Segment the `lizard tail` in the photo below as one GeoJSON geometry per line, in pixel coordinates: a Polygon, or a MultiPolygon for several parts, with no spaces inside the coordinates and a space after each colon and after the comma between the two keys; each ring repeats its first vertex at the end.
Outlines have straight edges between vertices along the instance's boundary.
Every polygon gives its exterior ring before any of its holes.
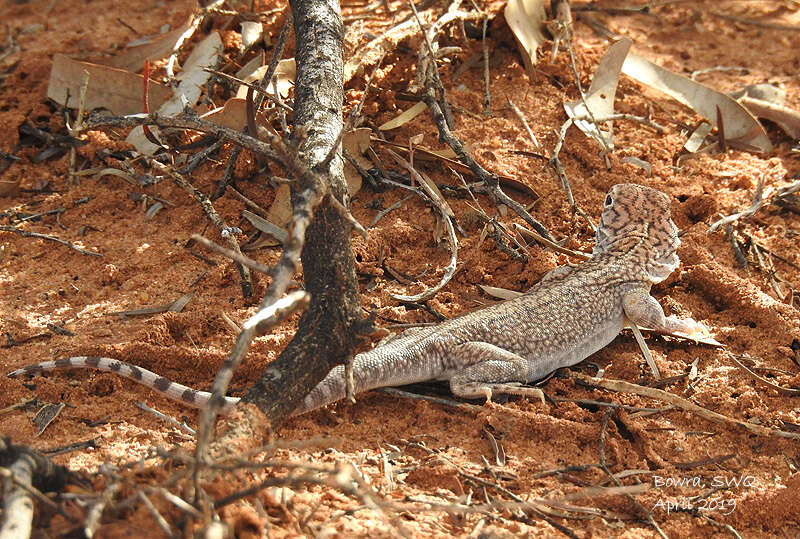
{"type": "MultiPolygon", "coordinates": [[[[195,408],[204,408],[210,400],[211,393],[193,389],[158,375],[150,371],[125,362],[109,358],[90,356],[76,356],[68,358],[38,363],[21,368],[8,373],[8,377],[15,377],[53,370],[77,368],[90,368],[114,373],[137,382],[171,399],[188,405],[195,408]]],[[[229,413],[239,401],[239,398],[226,396],[219,413],[225,414],[229,413]]]]}
{"type": "MultiPolygon", "coordinates": [[[[340,365],[331,370],[325,378],[316,386],[311,391],[291,414],[291,416],[296,416],[324,406],[340,400],[346,398],[346,385],[344,367],[340,365]]],[[[356,382],[356,387],[359,387],[358,382],[356,382]]]]}

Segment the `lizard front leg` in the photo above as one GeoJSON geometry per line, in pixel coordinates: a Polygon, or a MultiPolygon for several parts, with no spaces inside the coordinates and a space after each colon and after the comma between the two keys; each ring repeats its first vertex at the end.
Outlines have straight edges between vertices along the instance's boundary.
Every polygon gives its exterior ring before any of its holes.
{"type": "Polygon", "coordinates": [[[671,333],[680,333],[696,339],[707,337],[709,333],[708,329],[702,324],[690,318],[680,319],[675,316],[665,316],[662,308],[656,299],[649,295],[649,291],[643,288],[639,288],[629,292],[623,297],[623,309],[626,316],[631,322],[643,327],[671,333]]]}
{"type": "Polygon", "coordinates": [[[544,396],[541,390],[537,388],[519,387],[519,383],[527,381],[529,370],[528,360],[514,353],[489,343],[478,341],[472,341],[458,345],[453,349],[452,353],[462,358],[468,358],[472,364],[456,372],[450,379],[450,387],[453,394],[463,398],[473,398],[486,397],[487,402],[491,401],[492,394],[496,392],[537,398],[544,403],[544,396]]]}

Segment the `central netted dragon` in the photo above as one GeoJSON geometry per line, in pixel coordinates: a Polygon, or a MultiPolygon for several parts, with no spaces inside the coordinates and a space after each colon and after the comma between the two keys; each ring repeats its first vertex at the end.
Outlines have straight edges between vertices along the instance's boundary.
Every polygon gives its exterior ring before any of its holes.
{"type": "MultiPolygon", "coordinates": [[[[661,306],[650,294],[651,286],[664,280],[680,265],[676,250],[679,245],[678,230],[671,218],[669,197],[662,192],[635,184],[620,184],[612,187],[607,194],[591,258],[579,265],[558,267],[548,273],[527,292],[518,297],[483,308],[433,326],[408,330],[369,351],[356,355],[353,365],[354,391],[358,393],[380,387],[395,386],[431,380],[448,380],[452,393],[463,398],[490,397],[493,392],[532,396],[540,394],[537,389],[522,387],[518,384],[539,380],[559,368],[572,366],[609,344],[621,331],[626,318],[632,323],[658,330],[692,336],[706,333],[705,327],[691,319],[666,317],[661,306]]],[[[110,358],[79,356],[34,364],[8,373],[12,377],[57,369],[84,367],[113,372],[141,383],[168,397],[196,407],[205,407],[211,394],[183,386],[142,368],[110,358]]],[[[300,414],[346,397],[345,368],[338,365],[311,391],[294,414],[300,414]]],[[[239,398],[227,397],[222,412],[229,411],[239,402],[239,398]]]]}

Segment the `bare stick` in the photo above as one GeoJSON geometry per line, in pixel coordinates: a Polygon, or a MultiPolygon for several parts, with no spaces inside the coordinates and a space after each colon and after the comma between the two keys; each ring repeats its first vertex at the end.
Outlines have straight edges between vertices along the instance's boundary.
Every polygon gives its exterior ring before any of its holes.
{"type": "Polygon", "coordinates": [[[429,88],[422,97],[431,112],[435,123],[439,131],[440,138],[452,148],[461,162],[469,168],[474,175],[484,182],[485,186],[484,192],[490,196],[496,204],[503,204],[509,207],[521,217],[542,236],[552,240],[552,237],[546,227],[533,218],[523,206],[511,198],[500,188],[497,176],[487,171],[468,154],[464,145],[458,138],[454,136],[448,127],[441,109],[433,94],[433,90],[429,88]]]}
{"type": "Polygon", "coordinates": [[[274,268],[264,265],[244,255],[240,252],[225,248],[199,234],[192,234],[190,238],[207,248],[223,255],[255,271],[268,275],[274,275],[274,268]]]}
{"type": "Polygon", "coordinates": [[[633,333],[636,341],[650,369],[651,373],[656,380],[661,380],[661,374],[647,345],[637,324],[628,321],[629,326],[633,333]]]}
{"type": "Polygon", "coordinates": [[[743,219],[751,218],[760,208],[770,203],[766,200],[769,193],[765,193],[765,178],[763,174],[760,178],[751,198],[751,206],[744,210],[722,218],[710,225],[708,232],[712,233],[720,227],[737,221],[743,219]]]}
{"type": "Polygon", "coordinates": [[[794,25],[786,25],[775,23],[770,23],[748,19],[731,15],[724,13],[711,11],[710,14],[717,17],[734,22],[772,30],[791,31],[800,31],[800,26],[794,25]]]}
{"type": "Polygon", "coordinates": [[[236,82],[236,83],[247,87],[253,90],[272,102],[277,106],[285,110],[286,112],[293,113],[293,109],[287,105],[277,96],[269,92],[260,85],[262,84],[257,84],[245,81],[223,72],[209,68],[204,68],[204,70],[217,76],[236,82]]]}
{"type": "Polygon", "coordinates": [[[686,399],[662,390],[647,387],[619,380],[609,380],[586,376],[574,373],[574,378],[592,387],[599,387],[607,390],[639,395],[645,397],[667,402],[683,410],[694,413],[710,421],[734,425],[752,433],[763,436],[775,436],[793,439],[800,439],[800,433],[796,433],[773,429],[729,417],[702,407],[686,399]]]}
{"type": "Polygon", "coordinates": [[[107,116],[97,113],[90,114],[84,123],[84,129],[92,129],[103,126],[110,126],[123,128],[144,125],[155,125],[159,127],[170,127],[195,130],[210,133],[230,141],[244,148],[263,155],[279,164],[282,164],[270,145],[244,133],[233,129],[227,128],[200,118],[193,113],[185,113],[175,116],[165,116],[154,113],[147,115],[142,114],[123,116],[107,116]]]}
{"type": "MultiPolygon", "coordinates": [[[[457,265],[457,260],[458,244],[454,229],[450,215],[441,198],[434,193],[429,191],[428,197],[440,213],[442,219],[445,224],[448,234],[448,241],[450,245],[451,257],[449,263],[445,268],[443,277],[438,284],[418,294],[410,296],[397,294],[391,295],[396,299],[403,301],[414,302],[426,300],[433,296],[451,279],[455,272],[457,265]]],[[[428,184],[413,167],[409,162],[391,150],[388,150],[394,159],[409,172],[416,181],[425,188],[429,189],[428,184]]]]}
{"type": "Polygon", "coordinates": [[[512,110],[521,122],[526,130],[534,145],[541,152],[541,146],[538,140],[534,134],[530,126],[521,110],[508,98],[508,103],[512,110]]]}
{"type": "MultiPolygon", "coordinates": [[[[232,229],[226,224],[224,220],[216,211],[209,197],[188,182],[179,174],[175,172],[170,168],[164,167],[164,169],[173,179],[176,183],[190,194],[199,202],[205,214],[212,223],[219,228],[222,237],[226,239],[232,250],[241,255],[241,251],[232,229]]],[[[240,274],[243,297],[250,297],[253,292],[252,278],[250,277],[249,267],[242,264],[236,264],[240,274]]]]}
{"type": "Polygon", "coordinates": [[[591,258],[591,254],[565,248],[551,240],[540,235],[518,224],[514,224],[514,228],[523,236],[527,236],[533,239],[539,243],[553,250],[581,260],[587,260],[591,258]]]}
{"type": "Polygon", "coordinates": [[[727,353],[728,357],[739,367],[755,379],[780,392],[792,396],[796,396],[800,395],[800,389],[789,388],[778,385],[757,374],[749,368],[732,353],[727,353]]]}
{"type": "Polygon", "coordinates": [[[559,156],[568,129],[573,123],[573,118],[568,118],[562,126],[558,134],[558,139],[556,144],[554,147],[550,163],[554,169],[561,183],[567,197],[567,200],[571,208],[574,210],[576,206],[569,181],[562,163],[561,162],[559,156]]]}
{"type": "Polygon", "coordinates": [[[5,231],[15,233],[24,237],[31,237],[43,239],[55,242],[66,246],[84,255],[101,258],[104,256],[100,253],[94,252],[86,250],[77,246],[72,243],[50,235],[27,231],[12,226],[4,225],[0,225],[0,231],[5,231]]]}

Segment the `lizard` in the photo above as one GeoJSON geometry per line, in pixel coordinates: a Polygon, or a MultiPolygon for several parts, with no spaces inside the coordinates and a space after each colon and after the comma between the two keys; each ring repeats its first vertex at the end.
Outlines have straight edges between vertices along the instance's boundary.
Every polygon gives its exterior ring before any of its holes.
{"type": "MultiPolygon", "coordinates": [[[[636,184],[615,184],[606,195],[591,257],[580,264],[555,267],[523,295],[423,328],[412,328],[354,357],[352,368],[355,394],[376,388],[447,379],[452,393],[460,398],[491,398],[494,392],[543,398],[540,389],[520,386],[543,378],[559,368],[573,366],[610,343],[621,331],[626,321],[656,330],[693,336],[709,334],[706,327],[690,318],[667,317],[658,301],[650,295],[651,286],[666,279],[679,265],[677,249],[681,242],[670,212],[670,198],[663,192],[636,184]]],[[[85,367],[113,372],[138,382],[170,398],[198,408],[204,407],[211,397],[209,392],[194,390],[142,368],[112,358],[79,356],[34,364],[9,372],[10,378],[49,370],[85,367]]],[[[337,366],[310,392],[292,415],[298,415],[342,399],[346,396],[345,366],[337,366]]],[[[226,396],[220,413],[228,413],[239,403],[239,398],[226,396]]]]}

